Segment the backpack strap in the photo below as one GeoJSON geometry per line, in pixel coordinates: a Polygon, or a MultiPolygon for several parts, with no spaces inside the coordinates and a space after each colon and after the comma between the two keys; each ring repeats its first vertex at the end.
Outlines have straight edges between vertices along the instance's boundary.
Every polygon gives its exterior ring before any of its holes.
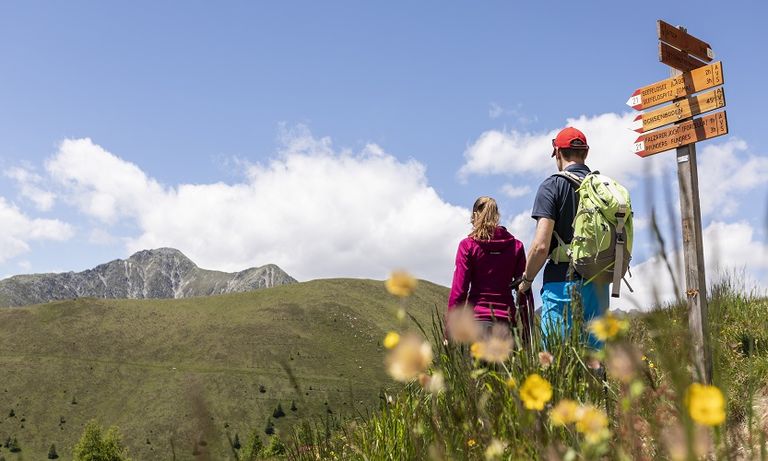
{"type": "MultiPolygon", "coordinates": [[[[563,177],[573,184],[576,189],[581,186],[583,179],[577,175],[571,172],[563,170],[556,173],[551,176],[558,176],[563,177]]],[[[593,173],[588,173],[591,174],[593,173]]]]}
{"type": "Polygon", "coordinates": [[[624,262],[624,248],[626,244],[626,238],[624,230],[627,214],[627,202],[619,191],[611,183],[606,185],[611,193],[618,202],[618,207],[615,215],[617,222],[615,229],[615,236],[616,240],[614,266],[613,265],[612,297],[617,298],[620,296],[621,281],[623,277],[622,271],[624,262]]]}
{"type": "MultiPolygon", "coordinates": [[[[549,259],[556,263],[569,262],[570,260],[570,254],[569,247],[559,235],[556,230],[552,232],[558,242],[558,246],[550,252],[549,259]]],[[[557,176],[565,178],[574,188],[574,193],[581,186],[583,179],[577,175],[571,172],[563,170],[553,174],[552,177],[557,176]]],[[[575,194],[573,199],[574,203],[573,209],[576,213],[575,198],[575,194]]]]}

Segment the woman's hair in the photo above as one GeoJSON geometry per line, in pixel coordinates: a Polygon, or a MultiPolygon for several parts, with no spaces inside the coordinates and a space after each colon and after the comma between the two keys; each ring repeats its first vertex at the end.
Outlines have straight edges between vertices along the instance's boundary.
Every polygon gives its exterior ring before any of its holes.
{"type": "Polygon", "coordinates": [[[477,199],[473,206],[472,217],[471,221],[473,229],[469,236],[479,240],[489,240],[493,237],[495,230],[499,223],[500,217],[496,201],[492,197],[482,196],[477,199]]]}

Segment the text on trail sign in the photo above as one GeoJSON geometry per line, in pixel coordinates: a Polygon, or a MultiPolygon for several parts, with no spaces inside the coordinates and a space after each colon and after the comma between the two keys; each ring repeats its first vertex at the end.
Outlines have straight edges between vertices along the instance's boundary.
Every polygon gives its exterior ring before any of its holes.
{"type": "Polygon", "coordinates": [[[652,132],[638,137],[633,148],[634,153],[641,157],[645,157],[675,148],[727,134],[728,130],[726,111],[722,111],[682,123],[673,127],[652,132]]]}
{"type": "Polygon", "coordinates": [[[673,123],[681,121],[687,118],[721,108],[725,106],[724,88],[717,88],[717,89],[696,95],[673,103],[637,116],[632,127],[634,131],[641,133],[646,133],[654,129],[673,123]]]}
{"type": "Polygon", "coordinates": [[[674,77],[657,82],[638,89],[634,92],[627,102],[630,107],[640,110],[652,107],[701,91],[718,86],[724,83],[724,76],[721,62],[717,62],[693,70],[674,77]]]}

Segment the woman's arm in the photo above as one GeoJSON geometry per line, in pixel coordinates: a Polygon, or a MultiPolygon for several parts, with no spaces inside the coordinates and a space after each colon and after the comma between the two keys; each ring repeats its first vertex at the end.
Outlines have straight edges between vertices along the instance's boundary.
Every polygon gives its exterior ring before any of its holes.
{"type": "Polygon", "coordinates": [[[470,243],[469,239],[465,239],[459,245],[456,256],[455,264],[455,268],[451,290],[448,302],[448,306],[449,310],[455,306],[466,303],[471,277],[471,269],[469,261],[470,255],[470,243]]]}

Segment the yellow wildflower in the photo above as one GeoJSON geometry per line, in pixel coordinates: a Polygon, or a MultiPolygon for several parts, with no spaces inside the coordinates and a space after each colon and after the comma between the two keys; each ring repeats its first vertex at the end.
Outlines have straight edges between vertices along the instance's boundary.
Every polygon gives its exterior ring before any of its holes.
{"type": "Polygon", "coordinates": [[[476,445],[476,441],[472,438],[470,438],[467,442],[468,447],[472,448],[473,447],[476,445]]]}
{"type": "Polygon", "coordinates": [[[509,377],[506,381],[506,386],[510,389],[516,389],[517,387],[517,380],[513,377],[509,377]]]}
{"type": "Polygon", "coordinates": [[[473,357],[477,359],[479,359],[482,354],[482,352],[483,344],[476,342],[470,346],[470,352],[473,357]]]}
{"type": "Polygon", "coordinates": [[[685,397],[685,402],[691,417],[697,423],[710,426],[716,426],[722,424],[725,419],[725,401],[722,392],[716,386],[712,386],[693,383],[688,387],[685,397]]]}
{"type": "Polygon", "coordinates": [[[576,430],[584,434],[585,440],[588,444],[596,444],[609,437],[610,433],[608,429],[608,419],[605,413],[601,410],[592,406],[587,406],[582,408],[577,417],[576,426],[576,430]]]}
{"type": "Polygon", "coordinates": [[[394,332],[389,332],[384,339],[383,343],[385,347],[385,348],[390,349],[394,348],[399,343],[400,339],[400,337],[398,333],[394,332]]]}
{"type": "Polygon", "coordinates": [[[573,400],[567,399],[562,399],[550,412],[550,420],[553,425],[558,426],[564,426],[577,421],[579,414],[579,404],[573,400]]]}
{"type": "Polygon", "coordinates": [[[610,340],[622,332],[627,330],[629,323],[625,320],[619,319],[612,314],[609,313],[604,316],[593,320],[589,325],[589,329],[596,338],[602,341],[610,340]]]}
{"type": "Polygon", "coordinates": [[[552,387],[550,383],[539,375],[534,373],[528,376],[520,389],[520,396],[526,408],[530,410],[543,410],[544,406],[552,397],[552,387]]]}
{"type": "Polygon", "coordinates": [[[431,364],[433,358],[433,354],[431,344],[414,334],[409,334],[401,339],[397,345],[389,353],[386,358],[387,371],[396,381],[407,382],[413,380],[431,364]]]}
{"type": "Polygon", "coordinates": [[[391,294],[400,297],[407,297],[411,295],[417,286],[417,280],[406,271],[399,270],[393,272],[385,283],[387,291],[391,294]]]}

